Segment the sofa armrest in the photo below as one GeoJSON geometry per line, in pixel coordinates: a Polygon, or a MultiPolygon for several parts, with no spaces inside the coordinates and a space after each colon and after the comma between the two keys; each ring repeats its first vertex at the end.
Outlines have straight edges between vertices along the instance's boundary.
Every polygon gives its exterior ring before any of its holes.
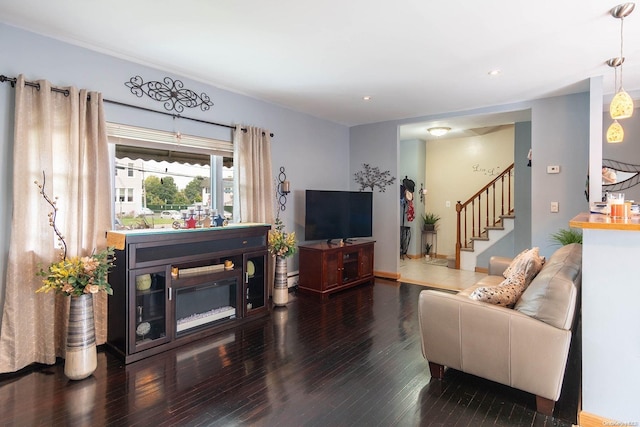
{"type": "Polygon", "coordinates": [[[505,257],[499,256],[492,256],[489,261],[489,265],[488,272],[489,275],[502,276],[507,267],[511,264],[512,258],[505,257]]]}
{"type": "Polygon", "coordinates": [[[459,370],[526,391],[555,401],[559,398],[572,332],[556,328],[511,309],[469,299],[468,297],[430,290],[420,292],[418,311],[423,355],[428,361],[459,370]]]}

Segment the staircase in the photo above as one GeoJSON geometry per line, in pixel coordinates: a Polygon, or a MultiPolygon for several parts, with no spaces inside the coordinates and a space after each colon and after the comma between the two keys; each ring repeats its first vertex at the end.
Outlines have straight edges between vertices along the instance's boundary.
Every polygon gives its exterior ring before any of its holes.
{"type": "Polygon", "coordinates": [[[514,226],[514,199],[513,195],[514,187],[513,171],[514,165],[513,163],[497,177],[486,185],[464,203],[458,201],[456,205],[457,218],[455,268],[471,271],[475,271],[477,254],[481,253],[511,231],[514,226]]]}
{"type": "Polygon", "coordinates": [[[489,248],[503,237],[513,230],[514,226],[514,216],[503,216],[502,221],[503,226],[498,228],[498,226],[491,228],[486,237],[482,237],[474,238],[472,242],[472,248],[461,249],[460,254],[460,265],[458,268],[462,270],[475,271],[477,264],[477,256],[489,248]]]}

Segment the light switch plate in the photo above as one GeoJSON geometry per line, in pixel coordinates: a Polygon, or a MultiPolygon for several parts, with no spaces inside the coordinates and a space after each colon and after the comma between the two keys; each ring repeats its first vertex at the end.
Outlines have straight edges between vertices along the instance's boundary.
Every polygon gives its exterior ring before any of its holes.
{"type": "Polygon", "coordinates": [[[560,166],[558,165],[551,165],[547,166],[547,173],[550,174],[556,174],[560,172],[560,166]]]}
{"type": "Polygon", "coordinates": [[[559,211],[559,203],[557,202],[551,202],[550,208],[550,212],[553,213],[558,213],[559,211]]]}

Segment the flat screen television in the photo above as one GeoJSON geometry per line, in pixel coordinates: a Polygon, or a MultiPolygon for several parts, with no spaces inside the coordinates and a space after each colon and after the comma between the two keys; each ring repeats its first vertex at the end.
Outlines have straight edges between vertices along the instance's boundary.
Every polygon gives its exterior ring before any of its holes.
{"type": "Polygon", "coordinates": [[[372,216],[373,212],[372,199],[373,192],[315,190],[306,190],[305,209],[305,241],[320,240],[347,239],[372,236],[372,216]]]}

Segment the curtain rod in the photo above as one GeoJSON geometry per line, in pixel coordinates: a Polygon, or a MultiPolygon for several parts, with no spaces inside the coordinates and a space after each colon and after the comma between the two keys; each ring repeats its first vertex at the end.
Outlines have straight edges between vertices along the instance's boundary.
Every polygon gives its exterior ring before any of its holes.
{"type": "MultiPolygon", "coordinates": [[[[235,129],[235,126],[231,125],[218,123],[194,118],[157,110],[147,108],[111,100],[107,99],[103,99],[104,102],[122,106],[170,116],[174,118],[184,119],[202,123],[231,129],[235,129]]],[[[13,88],[18,80],[4,75],[0,75],[0,83],[9,82],[13,88]]],[[[64,96],[68,96],[70,91],[52,86],[50,91],[64,94],[64,96]]],[[[25,85],[40,90],[40,83],[25,81],[25,85]]],[[[247,128],[241,128],[242,132],[247,132],[247,128]]],[[[270,133],[270,137],[274,137],[274,133],[270,133]]]]}

